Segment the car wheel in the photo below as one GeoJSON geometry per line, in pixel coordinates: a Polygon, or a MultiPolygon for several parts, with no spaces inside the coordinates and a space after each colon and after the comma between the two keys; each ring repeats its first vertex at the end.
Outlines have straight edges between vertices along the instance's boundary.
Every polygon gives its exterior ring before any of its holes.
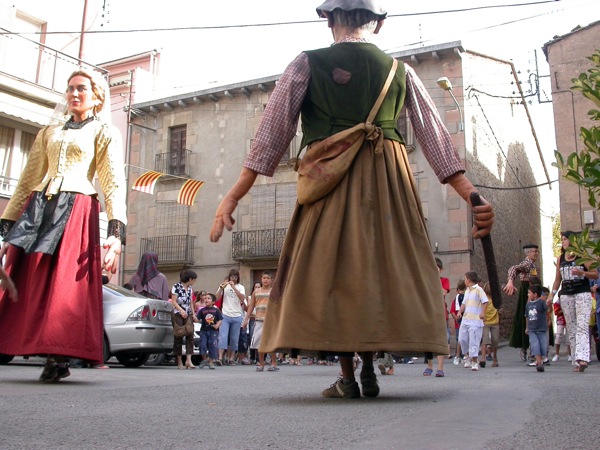
{"type": "Polygon", "coordinates": [[[12,355],[0,354],[0,364],[4,365],[7,364],[13,360],[14,356],[12,355]]]}
{"type": "Polygon", "coordinates": [[[126,367],[131,368],[136,368],[141,366],[145,364],[151,354],[146,353],[134,352],[124,353],[116,354],[115,356],[119,363],[126,367]]]}
{"type": "Polygon", "coordinates": [[[105,363],[110,359],[111,355],[110,348],[108,340],[106,336],[104,336],[103,343],[103,362],[105,363]]]}
{"type": "Polygon", "coordinates": [[[166,355],[164,353],[161,353],[157,354],[150,354],[148,358],[148,359],[144,365],[149,366],[156,366],[160,365],[164,363],[166,359],[166,355]]]}

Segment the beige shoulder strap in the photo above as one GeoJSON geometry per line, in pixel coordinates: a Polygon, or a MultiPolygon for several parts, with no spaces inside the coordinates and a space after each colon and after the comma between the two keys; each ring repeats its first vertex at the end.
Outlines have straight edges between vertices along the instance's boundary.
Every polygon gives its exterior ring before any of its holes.
{"type": "Polygon", "coordinates": [[[395,75],[398,64],[397,59],[393,58],[393,63],[385,83],[379,96],[377,100],[373,106],[371,111],[366,121],[368,123],[372,123],[381,106],[393,79],[395,75]]]}

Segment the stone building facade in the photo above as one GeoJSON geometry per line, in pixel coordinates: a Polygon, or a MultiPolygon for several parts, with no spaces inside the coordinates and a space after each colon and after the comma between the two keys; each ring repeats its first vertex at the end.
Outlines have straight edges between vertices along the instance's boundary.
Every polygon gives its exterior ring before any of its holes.
{"type": "MultiPolygon", "coordinates": [[[[129,176],[130,184],[146,170],[156,170],[172,175],[159,178],[153,195],[129,191],[129,221],[125,263],[125,282],[136,269],[141,253],[146,250],[158,251],[160,268],[172,283],[176,281],[180,270],[188,266],[200,275],[195,287],[213,292],[231,267],[239,268],[247,290],[264,269],[276,270],[281,246],[295,203],[295,173],[283,161],[273,178],[259,177],[251,192],[238,204],[234,233],[225,235],[218,244],[211,244],[208,238],[217,205],[237,178],[266,104],[279,75],[135,104],[131,139],[129,176]],[[187,177],[205,182],[192,207],[176,204],[177,192],[187,177]]],[[[464,50],[460,41],[391,54],[413,67],[432,97],[467,168],[467,175],[479,188],[480,193],[494,205],[497,217],[493,236],[500,279],[505,280],[508,267],[522,261],[522,244],[540,241],[539,193],[534,187],[540,163],[535,136],[528,122],[526,107],[521,98],[513,98],[514,68],[509,63],[464,50]],[[449,93],[437,86],[438,77],[450,78],[459,109],[449,93]]],[[[467,270],[476,270],[487,280],[481,245],[471,239],[472,218],[468,207],[449,186],[440,184],[422,154],[406,117],[401,117],[398,126],[407,139],[409,156],[425,212],[433,253],[445,263],[444,276],[449,277],[452,288],[467,270]]],[[[296,156],[301,131],[290,145],[290,156],[296,156]]],[[[513,318],[514,306],[506,298],[505,319],[513,318]]],[[[447,302],[454,298],[454,289],[447,298],[447,302]]]]}
{"type": "MultiPolygon", "coordinates": [[[[564,156],[583,148],[583,144],[580,139],[580,128],[593,126],[587,112],[594,108],[594,104],[578,92],[574,92],[570,89],[573,84],[571,80],[592,67],[592,63],[587,58],[597,50],[600,39],[600,20],[587,26],[574,28],[571,32],[561,36],[557,36],[544,45],[543,49],[550,67],[550,72],[552,91],[552,100],[557,150],[564,156]]],[[[560,216],[562,229],[577,231],[589,228],[597,234],[600,227],[598,213],[587,201],[587,192],[583,190],[576,184],[561,177],[559,181],[560,191],[560,216]]]]}

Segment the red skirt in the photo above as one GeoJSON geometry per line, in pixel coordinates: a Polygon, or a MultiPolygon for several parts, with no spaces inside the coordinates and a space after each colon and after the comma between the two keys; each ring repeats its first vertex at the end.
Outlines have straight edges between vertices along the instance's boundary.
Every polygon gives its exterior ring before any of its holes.
{"type": "Polygon", "coordinates": [[[11,245],[7,253],[5,268],[15,283],[20,300],[14,304],[4,293],[0,302],[0,353],[11,355],[59,355],[97,362],[102,362],[103,330],[102,280],[99,223],[99,203],[95,197],[77,194],[61,240],[54,254],[35,253],[27,254],[19,247],[11,245]]]}

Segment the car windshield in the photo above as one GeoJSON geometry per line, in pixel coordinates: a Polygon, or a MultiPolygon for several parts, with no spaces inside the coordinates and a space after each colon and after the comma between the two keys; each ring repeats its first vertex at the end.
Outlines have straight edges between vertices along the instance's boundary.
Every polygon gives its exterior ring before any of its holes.
{"type": "Polygon", "coordinates": [[[137,297],[146,298],[131,290],[125,288],[121,286],[110,283],[109,283],[105,285],[103,285],[103,288],[111,290],[113,294],[118,295],[132,297],[137,297]]]}

